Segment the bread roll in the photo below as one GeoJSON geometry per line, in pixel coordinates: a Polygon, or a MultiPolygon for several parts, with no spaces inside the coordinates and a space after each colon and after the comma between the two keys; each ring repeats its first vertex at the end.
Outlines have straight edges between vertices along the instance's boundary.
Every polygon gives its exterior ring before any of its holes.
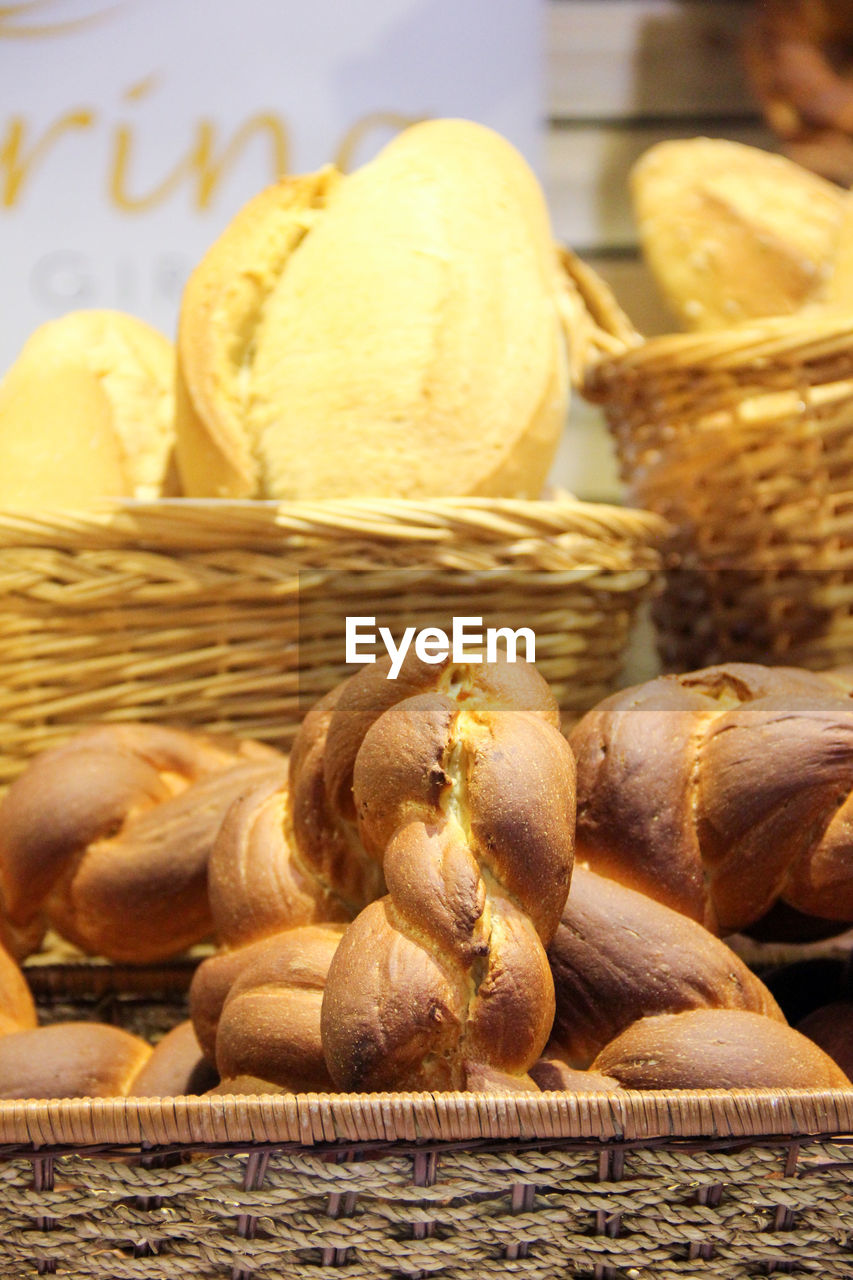
{"type": "Polygon", "coordinates": [[[0,1099],[32,1099],[125,1096],[134,1080],[152,1054],[151,1046],[139,1037],[112,1026],[83,1022],[66,1022],[23,1031],[0,1037],[0,1099]]]}
{"type": "Polygon", "coordinates": [[[0,887],[7,915],[14,925],[24,926],[44,909],[57,932],[85,950],[128,962],[145,962],[173,955],[206,936],[212,928],[207,892],[207,862],[215,835],[232,801],[273,772],[280,773],[282,757],[270,748],[246,741],[222,740],[152,725],[106,725],[82,731],[68,742],[37,757],[14,782],[0,802],[0,887]]]}
{"type": "Polygon", "coordinates": [[[524,663],[468,666],[445,661],[431,668],[414,661],[407,667],[402,699],[389,707],[386,676],[379,663],[356,676],[338,701],[327,737],[331,796],[352,776],[352,800],[364,848],[382,860],[389,895],[367,906],[348,928],[332,961],[323,1002],[322,1036],[332,1080],[341,1089],[459,1088],[494,1072],[523,1078],[544,1047],[553,1017],[553,985],[544,950],[559,922],[571,873],[575,765],[558,725],[557,707],[536,671],[524,663]]]}
{"type": "Polygon", "coordinates": [[[778,902],[802,914],[841,923],[853,921],[853,875],[851,871],[851,790],[853,786],[853,706],[846,677],[749,664],[730,664],[676,676],[665,676],[611,696],[581,719],[569,736],[578,766],[577,857],[599,872],[647,894],[724,934],[742,930],[765,918],[778,902]]]}
{"type": "Polygon", "coordinates": [[[838,244],[843,210],[843,192],[831,183],[782,156],[731,140],[703,138],[664,141],[647,150],[630,172],[630,190],[643,254],[662,295],[684,328],[705,330],[725,327],[751,318],[792,313],[823,301],[838,244]]]}
{"type": "Polygon", "coordinates": [[[169,340],[140,320],[113,310],[74,311],[35,330],[0,384],[0,506],[79,507],[104,497],[152,498],[177,491],[174,466],[174,348],[169,340]]]}
{"type": "Polygon", "coordinates": [[[177,457],[184,488],[189,495],[295,499],[475,495],[538,496],[554,456],[568,402],[566,351],[558,304],[563,283],[543,195],[534,175],[511,145],[486,127],[464,120],[434,120],[406,129],[369,163],[346,178],[329,169],[280,182],[248,203],[198,265],[183,294],[178,335],[177,457]]]}
{"type": "Polygon", "coordinates": [[[677,1014],[666,1014],[640,1019],[609,1043],[593,1061],[591,1070],[617,1079],[623,1087],[633,1089],[704,1089],[761,1088],[850,1089],[851,1082],[832,1059],[801,1033],[781,1022],[754,1012],[730,1009],[696,1009],[677,1014]]]}

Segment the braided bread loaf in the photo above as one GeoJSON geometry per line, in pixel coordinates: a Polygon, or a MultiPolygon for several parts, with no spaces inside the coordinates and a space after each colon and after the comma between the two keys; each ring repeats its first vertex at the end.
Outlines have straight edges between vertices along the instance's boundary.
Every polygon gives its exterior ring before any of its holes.
{"type": "Polygon", "coordinates": [[[322,1011],[322,1040],[331,1076],[339,1088],[460,1088],[523,1077],[543,1049],[553,1017],[553,985],[545,951],[559,921],[571,874],[574,815],[574,763],[559,729],[556,704],[535,669],[524,664],[458,666],[446,661],[434,667],[409,663],[403,697],[387,708],[388,686],[382,667],[369,668],[340,696],[329,731],[331,797],[350,796],[364,848],[382,863],[389,894],[366,907],[346,931],[330,967],[322,1011]]]}
{"type": "Polygon", "coordinates": [[[149,724],[105,725],[81,732],[68,742],[37,757],[13,783],[0,804],[0,895],[11,924],[22,929],[43,914],[60,934],[84,950],[122,961],[145,962],[170,956],[208,935],[212,927],[207,891],[207,862],[213,841],[232,801],[273,772],[280,777],[283,758],[270,748],[252,742],[213,738],[149,724]]]}
{"type": "Polygon", "coordinates": [[[804,915],[842,924],[853,920],[853,884],[850,792],[853,787],[853,705],[845,672],[824,676],[797,669],[731,663],[679,676],[665,676],[613,695],[583,717],[569,736],[578,767],[577,855],[592,868],[637,889],[725,934],[768,922],[784,906],[790,921],[804,915]]]}

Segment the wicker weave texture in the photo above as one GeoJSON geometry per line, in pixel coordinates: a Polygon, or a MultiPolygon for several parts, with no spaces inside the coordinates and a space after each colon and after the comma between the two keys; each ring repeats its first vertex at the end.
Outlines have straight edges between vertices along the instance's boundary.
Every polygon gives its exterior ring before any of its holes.
{"type": "Polygon", "coordinates": [[[0,783],[14,777],[29,757],[91,720],[159,720],[250,735],[287,747],[307,707],[349,672],[344,660],[344,616],[372,616],[398,634],[406,624],[450,627],[452,616],[482,616],[484,625],[534,628],[537,662],[568,716],[584,710],[609,691],[619,672],[637,605],[650,591],[660,564],[661,521],[645,513],[566,500],[549,502],[477,501],[292,504],[173,501],[113,504],[92,515],[43,517],[0,512],[0,746],[0,783]]]}
{"type": "Polygon", "coordinates": [[[669,544],[667,585],[655,608],[664,664],[677,671],[728,660],[783,662],[821,669],[853,660],[853,313],[829,311],[765,319],[706,334],[678,334],[642,341],[621,314],[605,285],[586,267],[569,259],[585,324],[598,334],[585,345],[584,394],[603,406],[616,445],[630,500],[667,518],[675,532],[669,544]]]}
{"type": "Polygon", "coordinates": [[[787,1270],[831,1279],[849,1276],[851,1265],[853,1151],[841,1141],[781,1141],[737,1147],[730,1141],[698,1145],[669,1140],[650,1145],[581,1143],[516,1146],[446,1144],[412,1148],[259,1148],[250,1153],[204,1151],[175,1162],[174,1154],[57,1153],[12,1156],[0,1166],[4,1220],[0,1251],[0,1275],[18,1277],[43,1272],[102,1280],[177,1279],[302,1280],[307,1276],[440,1278],[446,1280],[478,1280],[485,1275],[578,1280],[653,1280],[654,1276],[741,1280],[787,1270]]]}

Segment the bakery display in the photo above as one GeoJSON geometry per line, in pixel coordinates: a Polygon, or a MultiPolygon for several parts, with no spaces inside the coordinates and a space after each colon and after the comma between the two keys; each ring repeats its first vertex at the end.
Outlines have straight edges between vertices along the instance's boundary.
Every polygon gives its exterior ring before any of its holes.
{"type": "Polygon", "coordinates": [[[85,951],[123,961],[146,962],[173,955],[209,934],[212,926],[207,889],[207,860],[222,819],[235,798],[273,771],[280,771],[282,757],[270,748],[247,740],[233,740],[151,725],[129,723],[96,726],[72,736],[69,741],[37,757],[0,800],[0,901],[11,926],[22,929],[43,918],[61,935],[85,951]]]}
{"type": "Polygon", "coordinates": [[[853,919],[853,878],[850,873],[849,794],[853,773],[853,704],[846,672],[825,676],[799,669],[734,663],[656,679],[613,695],[580,720],[569,736],[578,767],[577,856],[595,869],[649,895],[724,934],[759,924],[783,907],[782,929],[795,932],[800,917],[834,924],[836,932],[853,919]]]}
{"type": "Polygon", "coordinates": [[[17,359],[0,382],[0,507],[81,507],[103,497],[153,498],[176,494],[174,400],[175,359],[173,343],[146,323],[120,311],[81,309],[44,324],[29,337],[17,359]]]}
{"type": "Polygon", "coordinates": [[[526,163],[506,140],[483,126],[464,120],[430,120],[405,129],[366,165],[345,177],[330,169],[283,181],[262,192],[243,209],[198,264],[183,293],[178,334],[177,456],[184,492],[189,495],[311,500],[336,497],[539,496],[561,435],[568,402],[566,341],[560,316],[561,273],[542,190],[526,163]]]}

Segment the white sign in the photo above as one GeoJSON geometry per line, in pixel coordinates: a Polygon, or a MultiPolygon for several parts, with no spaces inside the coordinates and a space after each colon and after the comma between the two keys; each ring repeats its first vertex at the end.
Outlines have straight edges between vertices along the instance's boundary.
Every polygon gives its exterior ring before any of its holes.
{"type": "Polygon", "coordinates": [[[25,0],[0,9],[0,372],[9,366],[29,333],[43,321],[77,307],[115,307],[132,313],[173,334],[180,291],[189,270],[239,207],[281,172],[306,172],[333,160],[348,169],[370,157],[402,124],[428,116],[464,116],[491,125],[515,143],[537,170],[542,108],[542,8],[540,0],[145,0],[25,0]]]}

